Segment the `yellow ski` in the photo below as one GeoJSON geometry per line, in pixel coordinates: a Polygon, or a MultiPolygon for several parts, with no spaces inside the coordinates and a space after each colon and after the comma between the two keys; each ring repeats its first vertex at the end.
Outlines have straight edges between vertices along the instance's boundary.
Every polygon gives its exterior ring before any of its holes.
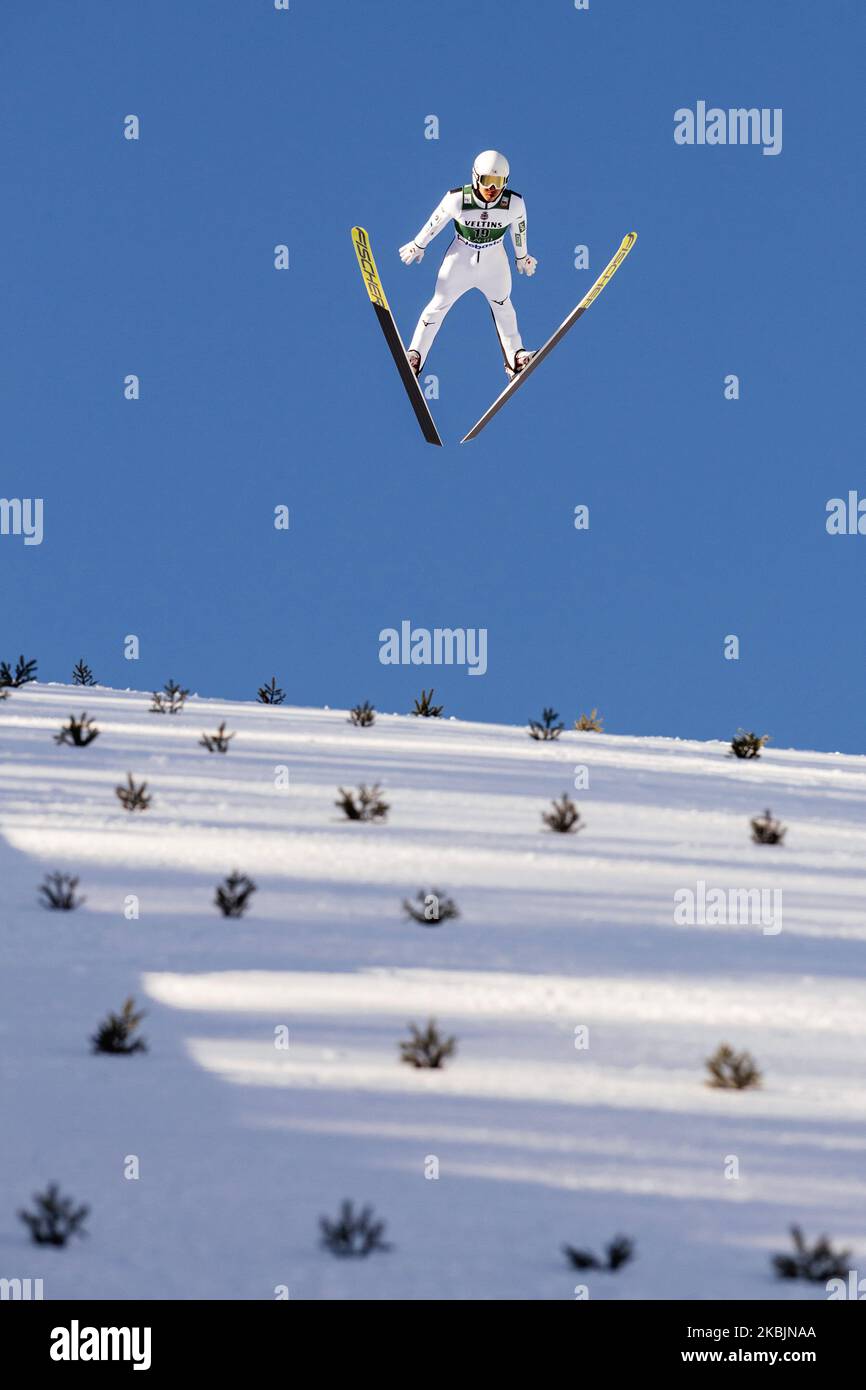
{"type": "Polygon", "coordinates": [[[504,390],[461,441],[466,442],[476,437],[526,379],[553,349],[603,290],[632,248],[637,238],[637,232],[631,232],[626,235],[617,251],[588,292],[543,346],[534,355],[525,368],[512,379],[504,390]]]}
{"type": "Polygon", "coordinates": [[[428,443],[441,446],[442,442],[417,378],[406,357],[406,352],[381,283],[367,233],[362,227],[353,227],[352,239],[367,291],[421,429],[428,443]]]}

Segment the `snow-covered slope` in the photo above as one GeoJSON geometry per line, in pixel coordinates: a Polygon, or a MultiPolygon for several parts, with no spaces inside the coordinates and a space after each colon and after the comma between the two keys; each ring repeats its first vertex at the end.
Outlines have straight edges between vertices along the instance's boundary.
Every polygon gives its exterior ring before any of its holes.
{"type": "Polygon", "coordinates": [[[726,746],[566,732],[558,742],[536,743],[521,729],[379,715],[374,728],[352,728],[344,713],[191,699],[178,717],[151,715],[147,694],[30,685],[0,704],[0,1065],[2,1077],[0,1276],[44,1278],[45,1297],[270,1298],[285,1284],[292,1298],[571,1299],[579,1279],[595,1298],[823,1298],[823,1287],[775,1282],[768,1255],[786,1249],[792,1221],[850,1247],[866,1269],[866,758],[773,750],[751,764],[728,757],[726,746]],[[781,889],[782,927],[677,924],[673,895],[703,881],[709,889],[781,889]],[[14,1212],[50,1180],[92,1207],[88,1238],[59,1251],[33,1248],[14,1212]],[[318,1247],[318,1216],[334,1216],[343,1197],[375,1204],[394,1249],[363,1260],[338,1260],[318,1247]],[[147,1055],[119,1058],[90,1055],[94,1026],[131,993],[146,1007],[147,1055]],[[763,1089],[738,1093],[708,1089],[703,1062],[722,1040],[752,1052],[764,1073],[763,1089]],[[441,1073],[400,1065],[398,1042],[431,1016],[458,1039],[458,1053],[441,1073]],[[619,1232],[637,1241],[637,1259],[617,1274],[574,1274],[559,1251],[564,1242],[597,1250],[619,1232]],[[386,824],[350,824],[334,806],[337,788],[380,781],[391,808],[386,824]],[[454,896],[462,916],[429,929],[407,920],[400,901],[432,887],[454,896]],[[259,885],[244,919],[224,920],[212,905],[215,883],[236,868],[259,885]],[[36,895],[45,873],[77,873],[87,903],[71,914],[44,911],[36,895]],[[540,814],[566,790],[578,801],[586,828],[574,836],[545,830],[540,814]],[[66,716],[86,708],[102,735],[84,750],[52,742],[66,716]],[[751,844],[748,820],[768,806],[790,826],[783,847],[751,844]],[[148,781],[154,804],[142,816],[125,813],[113,791],[129,772],[148,781]],[[196,741],[224,720],[237,733],[226,756],[211,755],[196,741]],[[281,1025],[289,1029],[289,1049],[274,1046],[281,1025]],[[141,1177],[123,1176],[135,1154],[141,1177]]]}

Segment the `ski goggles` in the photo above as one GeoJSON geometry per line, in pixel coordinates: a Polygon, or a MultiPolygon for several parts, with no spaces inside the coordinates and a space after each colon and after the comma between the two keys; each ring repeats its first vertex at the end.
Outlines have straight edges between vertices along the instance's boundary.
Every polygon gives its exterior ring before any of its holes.
{"type": "Polygon", "coordinates": [[[505,187],[506,180],[506,176],[491,174],[477,176],[480,187],[499,190],[505,187]]]}

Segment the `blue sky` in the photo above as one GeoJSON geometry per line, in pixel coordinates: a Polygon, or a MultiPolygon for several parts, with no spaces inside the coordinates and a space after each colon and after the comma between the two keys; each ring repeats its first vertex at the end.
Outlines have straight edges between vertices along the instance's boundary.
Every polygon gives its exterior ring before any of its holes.
{"type": "Polygon", "coordinates": [[[403,710],[431,683],[455,716],[520,724],[551,704],[566,718],[598,705],[611,732],[728,738],[739,725],[772,734],[775,745],[864,751],[863,537],[826,535],[826,501],[866,487],[862,456],[862,4],[592,0],[586,13],[561,0],[518,7],[487,0],[410,9],[395,0],[296,0],[277,13],[269,0],[5,2],[0,20],[3,331],[0,336],[1,496],[44,498],[45,536],[40,547],[0,535],[0,657],[37,656],[42,680],[63,680],[82,654],[105,684],[151,689],[172,676],[202,694],[247,698],[274,673],[293,703],[403,710]],[[595,306],[475,443],[456,443],[505,383],[489,313],[480,295],[466,296],[448,317],[426,367],[441,381],[434,411],[447,448],[423,444],[359,279],[348,229],[366,225],[405,340],[430,293],[447,234],[411,269],[396,258],[446,189],[466,181],[476,151],[504,149],[527,205],[535,279],[515,278],[514,298],[526,344],[537,347],[587,289],[628,229],[640,233],[635,250],[595,306]],[[488,629],[488,673],[380,665],[378,632],[405,619],[417,625],[488,629]],[[711,105],[783,108],[783,150],[675,145],[674,111],[703,99],[711,105]],[[141,400],[123,400],[126,374],[140,375],[141,400]],[[740,375],[740,400],[724,400],[725,374],[740,375]],[[123,660],[123,638],[140,637],[141,660],[123,660]],[[574,531],[574,506],[590,506],[590,530],[574,531]],[[273,507],[290,507],[290,531],[273,529],[273,507]],[[290,270],[272,268],[276,243],[289,245],[290,270]],[[590,271],[574,270],[575,245],[590,246],[590,271]],[[723,639],[738,634],[740,661],[723,660],[723,639]],[[139,115],[141,139],[123,139],[123,118],[139,115]],[[440,139],[423,138],[429,114],[439,117],[440,139]]]}

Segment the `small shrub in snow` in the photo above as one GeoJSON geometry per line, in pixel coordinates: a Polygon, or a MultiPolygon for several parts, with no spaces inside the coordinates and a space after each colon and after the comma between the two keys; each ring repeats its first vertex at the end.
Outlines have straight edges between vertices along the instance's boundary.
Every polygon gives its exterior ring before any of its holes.
{"type": "Polygon", "coordinates": [[[751,820],[752,838],[755,843],[776,845],[783,842],[786,831],[786,827],[772,817],[771,811],[767,809],[762,816],[755,817],[751,820]]]}
{"type": "Polygon", "coordinates": [[[375,709],[367,700],[363,704],[359,704],[352,708],[349,714],[349,720],[355,727],[367,727],[372,726],[375,722],[375,709]]]}
{"type": "Polygon", "coordinates": [[[138,1052],[147,1052],[145,1040],[134,1036],[144,1016],[144,1012],[136,1012],[133,998],[129,997],[125,1002],[120,1013],[110,1013],[98,1027],[96,1032],[91,1038],[92,1052],[116,1055],[131,1055],[138,1052]]]}
{"type": "Polygon", "coordinates": [[[542,712],[542,721],[530,720],[528,728],[529,735],[535,740],[548,741],[559,738],[565,727],[563,722],[556,723],[559,717],[557,712],[551,708],[545,708],[542,712]]]}
{"type": "Polygon", "coordinates": [[[61,1197],[58,1186],[51,1183],[44,1193],[34,1194],[35,1212],[20,1210],[18,1215],[28,1228],[33,1242],[38,1245],[64,1246],[72,1235],[85,1235],[83,1224],[90,1210],[86,1205],[76,1206],[73,1199],[61,1197]]]}
{"type": "Polygon", "coordinates": [[[408,916],[418,923],[425,926],[435,926],[445,921],[458,918],[460,914],[456,904],[453,899],[435,889],[425,892],[422,888],[416,895],[417,906],[408,900],[403,900],[403,907],[408,916]]]}
{"type": "Polygon", "coordinates": [[[9,698],[9,690],[5,688],[0,688],[0,702],[9,698]]]}
{"type": "Polygon", "coordinates": [[[69,911],[75,909],[84,903],[84,897],[77,896],[76,891],[80,879],[58,872],[46,875],[45,881],[38,890],[44,907],[53,911],[69,911]]]}
{"type": "Polygon", "coordinates": [[[259,702],[272,705],[279,705],[283,703],[285,699],[285,692],[276,685],[275,677],[272,677],[270,684],[259,688],[257,694],[259,702]]]}
{"type": "Polygon", "coordinates": [[[542,820],[551,830],[561,833],[569,833],[581,830],[583,826],[579,824],[580,814],[576,805],[565,792],[563,794],[559,801],[551,801],[552,810],[548,812],[542,812],[542,820]]]}
{"type": "Polygon", "coordinates": [[[228,751],[228,744],[235,734],[226,732],[226,726],[224,720],[213,735],[203,734],[199,743],[212,753],[216,752],[224,754],[228,751]]]}
{"type": "Polygon", "coordinates": [[[91,687],[97,684],[91,669],[83,658],[73,667],[72,676],[72,683],[75,685],[91,687]]]}
{"type": "Polygon", "coordinates": [[[10,668],[10,664],[4,661],[0,661],[0,687],[18,688],[36,680],[37,663],[35,659],[26,662],[22,654],[18,659],[14,671],[10,668]]]}
{"type": "Polygon", "coordinates": [[[790,1229],[794,1247],[793,1255],[773,1255],[772,1263],[778,1278],[799,1279],[817,1283],[825,1283],[832,1278],[847,1278],[850,1267],[851,1251],[834,1251],[830,1241],[826,1236],[821,1236],[811,1247],[806,1241],[800,1228],[795,1226],[790,1229]]]}
{"type": "Polygon", "coordinates": [[[382,1239],[385,1229],[385,1223],[374,1218],[373,1209],[367,1206],[356,1213],[350,1200],[341,1204],[340,1214],[334,1222],[320,1217],[321,1244],[333,1254],[342,1257],[365,1257],[375,1251],[384,1252],[392,1248],[382,1239]]]}
{"type": "Polygon", "coordinates": [[[99,731],[95,726],[93,719],[87,716],[83,711],[79,719],[71,714],[68,722],[53,739],[58,745],[67,744],[78,747],[85,747],[99,736],[99,731]]]}
{"type": "Polygon", "coordinates": [[[115,787],[115,793],[125,810],[132,812],[139,811],[146,811],[150,806],[152,799],[151,795],[147,793],[147,783],[136,784],[131,773],[127,773],[127,784],[115,787]]]}
{"type": "Polygon", "coordinates": [[[746,1050],[737,1054],[729,1044],[721,1043],[712,1057],[706,1059],[706,1066],[710,1074],[707,1085],[713,1088],[741,1090],[761,1086],[761,1074],[756,1066],[752,1057],[746,1050]]]}
{"type": "Polygon", "coordinates": [[[175,681],[170,679],[165,684],[162,692],[153,692],[153,702],[149,712],[174,715],[183,711],[186,698],[190,693],[188,689],[181,688],[175,681]]]}
{"type": "Polygon", "coordinates": [[[400,1043],[401,1062],[418,1069],[441,1069],[445,1059],[455,1054],[457,1045],[456,1037],[444,1038],[439,1032],[434,1020],[430,1019],[426,1028],[421,1032],[414,1023],[409,1025],[413,1037],[400,1043]]]}
{"type": "Polygon", "coordinates": [[[348,819],[355,821],[368,822],[385,819],[390,808],[382,799],[379,783],[369,788],[362,784],[356,792],[338,788],[339,798],[335,803],[345,814],[348,819]]]}
{"type": "Polygon", "coordinates": [[[603,718],[599,714],[598,710],[594,706],[589,715],[581,713],[576,721],[574,726],[576,730],[581,731],[603,732],[603,718]]]}
{"type": "Polygon", "coordinates": [[[580,1250],[568,1245],[563,1245],[563,1251],[574,1269],[583,1270],[593,1269],[610,1272],[615,1272],[634,1258],[634,1241],[622,1236],[617,1236],[605,1246],[605,1260],[600,1260],[590,1251],[580,1250]]]}
{"type": "Polygon", "coordinates": [[[746,732],[739,730],[737,735],[731,741],[731,751],[737,758],[744,759],[759,758],[763,748],[770,739],[769,735],[758,736],[753,732],[746,732]]]}
{"type": "Polygon", "coordinates": [[[226,878],[223,883],[216,888],[214,901],[224,917],[239,918],[243,916],[249,904],[252,894],[257,891],[256,886],[246,875],[242,875],[235,871],[226,878]]]}
{"type": "Polygon", "coordinates": [[[428,691],[422,688],[421,696],[415,699],[412,714],[419,717],[441,717],[444,709],[444,705],[432,705],[432,698],[435,692],[433,687],[428,691]]]}
{"type": "Polygon", "coordinates": [[[619,1237],[615,1238],[606,1246],[605,1250],[607,1257],[607,1269],[613,1272],[620,1268],[634,1257],[634,1244],[629,1238],[619,1237]]]}

